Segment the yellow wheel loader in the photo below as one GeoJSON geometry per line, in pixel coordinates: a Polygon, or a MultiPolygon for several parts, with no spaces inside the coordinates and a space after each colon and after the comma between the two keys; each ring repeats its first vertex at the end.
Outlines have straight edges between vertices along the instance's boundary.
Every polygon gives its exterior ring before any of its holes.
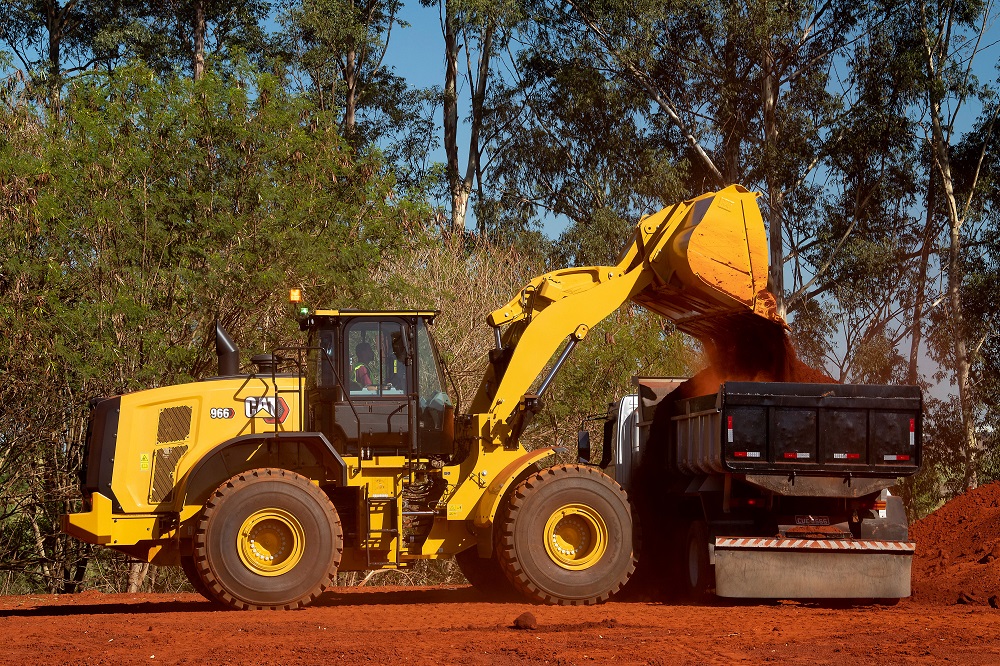
{"type": "Polygon", "coordinates": [[[308,310],[299,321],[308,338],[304,346],[253,357],[251,372],[240,372],[239,350],[221,326],[215,332],[220,375],[202,381],[147,390],[96,401],[91,411],[82,484],[84,511],[62,517],[65,532],[158,565],[181,565],[195,587],[208,598],[237,609],[294,608],[308,604],[335,580],[336,572],[408,568],[421,559],[455,558],[473,585],[496,592],[516,591],[535,603],[590,604],[606,600],[626,583],[635,567],[631,508],[623,488],[593,465],[551,465],[552,447],[527,451],[519,440],[560,367],[591,328],[630,299],[672,320],[679,329],[703,338],[734,317],[756,316],[782,326],[766,287],[767,250],[764,226],[752,192],[734,186],[675,205],[642,219],[616,265],[565,269],[539,276],[487,318],[496,338],[481,384],[466,412],[456,415],[431,331],[436,311],[308,310]]]}

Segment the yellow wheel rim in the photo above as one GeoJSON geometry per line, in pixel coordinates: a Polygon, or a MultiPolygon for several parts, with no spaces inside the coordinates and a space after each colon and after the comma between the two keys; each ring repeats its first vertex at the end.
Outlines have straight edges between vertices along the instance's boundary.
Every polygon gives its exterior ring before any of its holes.
{"type": "Polygon", "coordinates": [[[304,530],[294,515],[281,509],[269,508],[256,511],[244,521],[237,535],[237,548],[241,561],[254,573],[266,576],[277,576],[293,569],[300,561],[304,552],[305,538],[304,530]]]}
{"type": "Polygon", "coordinates": [[[564,569],[573,570],[586,569],[596,564],[606,552],[608,543],[608,529],[601,515],[589,506],[578,504],[569,504],[561,507],[551,514],[545,526],[544,537],[546,550],[551,560],[564,569]]]}

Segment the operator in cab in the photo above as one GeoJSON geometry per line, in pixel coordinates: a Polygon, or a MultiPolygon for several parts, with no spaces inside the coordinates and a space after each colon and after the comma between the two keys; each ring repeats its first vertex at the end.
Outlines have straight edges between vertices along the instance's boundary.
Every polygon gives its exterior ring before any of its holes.
{"type": "Polygon", "coordinates": [[[374,356],[372,348],[370,344],[366,342],[362,342],[357,345],[356,350],[357,363],[354,369],[355,379],[358,385],[367,390],[375,390],[377,387],[372,378],[372,370],[371,365],[374,360],[374,356]]]}

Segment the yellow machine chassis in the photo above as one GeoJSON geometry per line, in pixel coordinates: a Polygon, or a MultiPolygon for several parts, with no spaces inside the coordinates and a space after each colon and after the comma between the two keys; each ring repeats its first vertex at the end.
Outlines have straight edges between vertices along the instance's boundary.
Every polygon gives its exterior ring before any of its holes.
{"type": "MultiPolygon", "coordinates": [[[[763,222],[753,194],[737,185],[666,208],[641,220],[616,265],[563,269],[536,278],[507,303],[489,315],[487,323],[496,329],[498,344],[511,354],[506,365],[490,365],[455,436],[471,445],[466,459],[435,471],[447,485],[436,507],[430,532],[417,549],[403,544],[402,487],[417,461],[398,456],[338,456],[346,470],[333,470],[324,452],[293,441],[287,445],[261,437],[265,433],[289,435],[300,432],[304,378],[291,376],[228,378],[162,388],[121,396],[117,444],[109,493],[94,492],[87,512],[63,516],[63,530],[84,541],[108,546],[159,564],[176,564],[193,538],[195,523],[210,492],[232,475],[258,468],[285,468],[303,475],[325,488],[357,488],[364,498],[396,498],[396,508],[354,516],[370,528],[362,546],[344,549],[341,570],[369,569],[373,550],[388,554],[378,567],[404,567],[414,560],[448,557],[477,545],[483,558],[491,554],[493,523],[509,490],[528,470],[553,454],[553,449],[525,450],[518,440],[538,401],[530,392],[561,345],[583,341],[591,328],[629,300],[672,319],[680,329],[703,338],[727,316],[752,314],[781,323],[766,288],[767,246],[763,222]],[[194,415],[188,428],[175,425],[183,414],[194,415]],[[115,513],[111,497],[121,504],[115,513]],[[288,412],[274,408],[281,401],[288,412]]],[[[545,527],[545,550],[554,563],[567,570],[587,569],[600,559],[606,547],[608,529],[600,515],[582,505],[566,504],[549,517],[545,527]]],[[[264,575],[276,575],[301,558],[301,528],[289,517],[274,511],[248,518],[235,546],[245,566],[264,575]]],[[[332,317],[340,311],[318,311],[332,317]]]]}

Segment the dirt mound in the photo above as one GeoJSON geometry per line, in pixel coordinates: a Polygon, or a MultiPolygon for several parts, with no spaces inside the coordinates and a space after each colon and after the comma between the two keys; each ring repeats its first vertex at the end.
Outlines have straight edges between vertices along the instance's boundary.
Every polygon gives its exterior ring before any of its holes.
{"type": "Polygon", "coordinates": [[[975,605],[987,605],[991,597],[1000,596],[1000,482],[986,485],[961,495],[910,527],[910,538],[918,544],[913,563],[913,599],[918,602],[939,605],[961,603],[975,605]]]}

